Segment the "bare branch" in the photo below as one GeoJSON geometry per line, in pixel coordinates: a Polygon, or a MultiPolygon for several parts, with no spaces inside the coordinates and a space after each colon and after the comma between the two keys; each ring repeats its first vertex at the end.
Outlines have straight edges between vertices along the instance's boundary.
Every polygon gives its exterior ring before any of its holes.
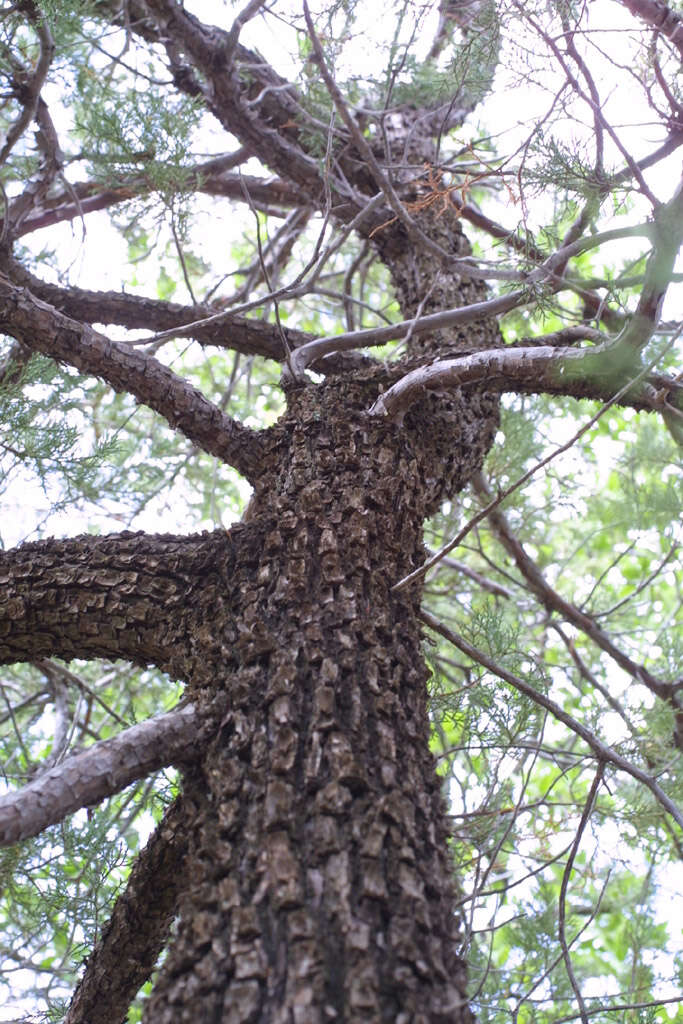
{"type": "MultiPolygon", "coordinates": [[[[276,325],[236,314],[231,310],[217,310],[215,305],[207,304],[196,307],[115,291],[94,291],[73,287],[64,287],[42,280],[29,272],[16,260],[8,260],[4,266],[12,280],[68,316],[87,323],[116,324],[131,330],[142,329],[168,333],[171,338],[176,328],[180,335],[192,337],[201,345],[233,350],[248,355],[258,355],[280,362],[284,357],[281,337],[276,325]]],[[[298,348],[312,340],[311,334],[283,326],[290,348],[298,348]]]]}
{"type": "Polygon", "coordinates": [[[651,191],[638,165],[620,139],[611,124],[606,120],[600,106],[590,94],[586,92],[571,71],[559,47],[552,37],[543,29],[539,23],[518,0],[513,0],[515,6],[521,14],[535,30],[551,51],[564,71],[568,82],[576,93],[590,108],[596,121],[610,137],[622,155],[642,193],[650,202],[655,210],[660,204],[651,191]]]}
{"type": "Polygon", "coordinates": [[[575,858],[578,851],[583,833],[593,810],[597,796],[604,774],[604,762],[600,761],[588,794],[579,824],[563,874],[560,888],[558,918],[558,935],[568,977],[576,998],[580,1013],[582,1024],[587,1024],[588,1019],[584,1000],[572,966],[570,953],[565,930],[567,889],[575,858]]]}
{"type": "MultiPolygon", "coordinates": [[[[512,558],[533,592],[548,610],[557,612],[567,621],[579,629],[636,681],[644,685],[659,698],[671,703],[680,716],[683,724],[683,709],[678,706],[674,687],[669,683],[665,683],[655,677],[643,666],[637,664],[615,645],[609,636],[597,623],[594,617],[585,613],[568,601],[546,582],[544,577],[512,530],[505,514],[499,506],[489,511],[487,517],[501,542],[512,558]]],[[[483,476],[480,472],[473,479],[473,487],[487,507],[494,497],[490,491],[483,476]]],[[[683,730],[681,730],[681,741],[683,741],[683,730]]]]}
{"type": "MultiPolygon", "coordinates": [[[[607,345],[577,350],[540,345],[538,347],[490,349],[449,360],[442,360],[410,372],[377,399],[369,412],[373,415],[386,415],[400,420],[411,406],[428,392],[444,393],[449,389],[483,382],[492,389],[532,394],[554,394],[607,401],[613,399],[621,381],[628,376],[629,364],[624,361],[620,367],[616,350],[607,345]]],[[[621,391],[619,401],[637,409],[657,409],[656,399],[647,387],[630,381],[621,391]]]]}
{"type": "Polygon", "coordinates": [[[134,781],[171,764],[193,759],[196,755],[197,718],[193,706],[189,706],[149,719],[120,733],[116,737],[99,743],[49,769],[23,788],[0,798],[0,846],[8,846],[39,833],[48,826],[59,822],[80,808],[97,803],[121,790],[134,781]]]}
{"type": "MultiPolygon", "coordinates": [[[[42,202],[37,210],[23,219],[14,234],[19,237],[56,223],[67,221],[91,212],[102,210],[153,191],[154,185],[145,174],[125,180],[116,186],[105,188],[98,182],[77,182],[70,188],[42,202]]],[[[306,204],[306,199],[296,187],[281,179],[264,180],[253,176],[245,176],[255,207],[266,212],[283,214],[286,209],[306,204]]],[[[214,170],[212,165],[224,158],[217,158],[188,171],[185,186],[209,196],[222,197],[237,201],[243,201],[239,175],[214,170]]],[[[10,217],[15,211],[10,206],[10,217]]]]}
{"type": "MultiPolygon", "coordinates": [[[[392,589],[397,592],[423,576],[430,568],[461,543],[464,538],[476,524],[484,519],[510,495],[559,455],[570,448],[611,406],[622,399],[624,395],[643,379],[659,359],[659,354],[652,362],[614,394],[608,400],[569,440],[554,450],[527,470],[494,498],[461,529],[458,534],[419,567],[396,583],[392,589]]],[[[384,395],[371,408],[372,415],[384,395]]],[[[381,408],[374,414],[382,414],[381,408]]],[[[572,353],[577,356],[583,353],[572,353]]],[[[546,351],[553,352],[554,348],[546,351]]]]}
{"type": "Polygon", "coordinates": [[[306,368],[324,356],[359,348],[382,345],[390,341],[403,339],[409,334],[416,335],[473,322],[507,312],[530,301],[530,295],[525,289],[510,294],[455,309],[451,309],[394,324],[389,326],[368,329],[317,339],[304,345],[292,355],[292,364],[300,377],[306,368]]]}
{"type": "Polygon", "coordinates": [[[231,62],[239,37],[241,30],[247,22],[256,16],[256,15],[264,5],[265,0],[250,0],[250,2],[243,8],[235,19],[227,36],[226,45],[224,51],[224,59],[227,63],[231,62]]]}

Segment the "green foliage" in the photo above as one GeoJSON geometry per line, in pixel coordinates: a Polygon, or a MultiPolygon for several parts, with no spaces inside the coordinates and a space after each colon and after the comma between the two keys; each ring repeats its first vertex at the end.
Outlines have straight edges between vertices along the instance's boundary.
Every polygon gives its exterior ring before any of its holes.
{"type": "MultiPolygon", "coordinates": [[[[391,94],[391,103],[418,108],[432,108],[446,104],[465,109],[471,108],[483,100],[491,88],[499,58],[500,36],[499,18],[495,3],[488,1],[479,5],[473,20],[462,38],[448,49],[448,61],[443,68],[430,61],[420,60],[408,53],[401,62],[401,73],[391,94]]],[[[448,32],[448,25],[458,24],[452,16],[446,23],[448,32]]]]}
{"type": "MultiPolygon", "coordinates": [[[[573,733],[550,719],[508,685],[441,642],[429,647],[435,720],[434,749],[454,810],[454,855],[465,884],[465,939],[478,1015],[484,1024],[514,1020],[545,1024],[575,1014],[575,999],[558,946],[558,903],[565,862],[596,766],[589,752],[573,733]]],[[[629,655],[666,679],[677,677],[682,661],[680,630],[666,626],[680,602],[680,561],[671,545],[682,518],[677,449],[656,417],[613,408],[534,486],[506,501],[503,507],[517,537],[556,591],[589,612],[614,636],[625,638],[629,655]],[[663,618],[658,631],[652,619],[663,618]]],[[[458,550],[458,559],[507,592],[483,599],[477,585],[455,566],[441,565],[428,588],[431,612],[500,665],[562,704],[563,709],[647,772],[652,772],[675,801],[683,790],[682,757],[672,746],[673,716],[661,702],[643,701],[643,692],[583,635],[569,628],[530,591],[493,530],[483,522],[458,550]],[[595,685],[616,699],[627,720],[620,719],[595,685]],[[570,634],[571,647],[562,641],[553,624],[570,634]]],[[[568,888],[566,933],[574,969],[592,1019],[604,1024],[615,1019],[606,1006],[657,1001],[654,992],[673,994],[671,963],[681,945],[676,913],[669,912],[670,864],[680,857],[680,846],[650,794],[629,778],[609,773],[581,843],[568,888]]],[[[491,488],[504,487],[579,426],[576,403],[539,398],[511,400],[503,414],[500,445],[486,461],[491,488]]],[[[435,518],[429,546],[437,549],[480,505],[466,494],[459,505],[435,518]]],[[[681,1016],[673,1005],[628,1012],[624,1019],[636,1021],[646,1012],[664,1024],[681,1016]]]]}
{"type": "Polygon", "coordinates": [[[91,177],[109,184],[114,184],[139,171],[142,165],[150,186],[159,192],[171,194],[183,189],[187,183],[187,141],[200,119],[200,109],[197,103],[185,97],[166,97],[163,103],[154,91],[126,85],[126,81],[117,82],[115,73],[104,74],[96,65],[88,64],[79,69],[76,75],[72,104],[75,121],[75,138],[81,141],[85,156],[89,159],[91,177]]]}
{"type": "Polygon", "coordinates": [[[35,480],[49,500],[52,513],[84,498],[88,500],[95,496],[102,466],[116,453],[115,441],[104,438],[96,440],[86,447],[83,443],[83,380],[73,373],[59,368],[52,361],[40,356],[33,356],[23,366],[6,361],[0,387],[0,494],[16,484],[17,476],[22,473],[25,480],[35,480]]]}

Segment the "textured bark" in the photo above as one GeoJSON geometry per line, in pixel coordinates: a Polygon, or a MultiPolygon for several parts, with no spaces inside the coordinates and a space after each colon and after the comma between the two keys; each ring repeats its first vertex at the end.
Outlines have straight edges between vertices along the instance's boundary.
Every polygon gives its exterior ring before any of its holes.
{"type": "MultiPolygon", "coordinates": [[[[212,305],[189,306],[121,292],[107,292],[71,287],[67,288],[44,281],[29,272],[17,260],[3,260],[0,253],[0,265],[15,284],[30,291],[33,296],[48,303],[67,316],[90,324],[99,323],[120,325],[130,329],[144,329],[150,332],[172,331],[193,323],[191,330],[182,332],[202,345],[225,349],[251,356],[256,355],[282,362],[285,356],[282,341],[283,334],[290,348],[294,350],[313,340],[313,335],[285,326],[224,312],[212,305]]],[[[326,373],[355,368],[372,363],[370,357],[354,352],[329,357],[315,366],[316,371],[326,373]]],[[[22,350],[28,358],[31,351],[23,346],[22,350]]],[[[3,371],[0,365],[0,381],[3,371]]]]}
{"type": "MultiPolygon", "coordinates": [[[[28,99],[7,140],[12,147],[35,113],[43,163],[35,179],[10,190],[0,267],[0,327],[25,348],[67,363],[148,405],[197,446],[238,469],[256,488],[248,519],[229,530],[189,537],[133,534],[41,542],[0,554],[0,664],[49,656],[118,658],[156,666],[185,683],[199,732],[153,749],[127,748],[128,735],[71,760],[7,803],[13,837],[121,784],[170,757],[184,757],[184,789],[137,862],[74,995],[67,1024],[120,1024],[137,989],[150,977],[177,914],[177,928],[144,1014],[148,1024],[381,1024],[470,1024],[444,800],[429,748],[426,667],[420,652],[420,583],[391,588],[423,562],[422,522],[477,475],[498,426],[498,397],[514,370],[514,389],[583,393],[587,365],[608,396],[614,371],[628,369],[656,323],[679,239],[682,192],[656,216],[658,239],[636,316],[624,336],[632,351],[625,364],[605,366],[604,351],[558,352],[556,348],[505,350],[492,315],[527,301],[526,290],[483,307],[487,289],[462,262],[472,252],[459,224],[461,215],[503,239],[508,233],[439,186],[437,142],[475,101],[456,93],[440,107],[386,109],[381,121],[347,104],[334,82],[305,4],[310,39],[338,119],[330,127],[312,115],[298,92],[257,54],[239,44],[239,25],[260,7],[250,2],[230,30],[204,24],[177,0],[99,0],[90,13],[157,48],[178,90],[199,100],[244,149],[188,171],[187,186],[216,195],[241,197],[245,181],[254,206],[299,208],[289,246],[314,209],[360,232],[388,269],[405,321],[440,316],[407,331],[405,358],[382,365],[356,354],[325,359],[323,384],[301,376],[285,385],[287,411],[273,428],[258,434],[231,419],[186,381],[136,347],[114,342],[91,328],[101,322],[156,332],[180,329],[201,343],[283,361],[282,333],[270,325],[232,316],[186,328],[217,313],[218,305],[190,307],[133,296],[63,288],[39,280],[13,260],[8,245],[18,234],[125,200],[150,188],[144,173],[105,187],[85,182],[63,190],[58,141],[39,91],[49,64],[47,37],[28,99]],[[243,179],[228,172],[249,154],[278,176],[270,181],[243,179]],[[388,392],[408,370],[415,376],[388,392]]],[[[623,2],[679,44],[678,21],[662,3],[623,2]]],[[[591,293],[579,290],[587,307],[611,326],[622,321],[591,293]]],[[[483,76],[493,78],[497,35],[494,19],[485,25],[492,45],[483,76]]],[[[439,53],[453,12],[446,3],[431,54],[439,53]]],[[[540,264],[548,258],[517,235],[509,243],[540,264]]],[[[488,4],[457,4],[461,29],[488,4]]],[[[284,329],[293,351],[310,341],[304,333],[284,329]]],[[[641,386],[644,404],[662,399],[649,380],[641,386]]],[[[553,271],[565,272],[567,250],[553,271]]],[[[297,378],[296,357],[286,368],[297,378]]]]}
{"type": "Polygon", "coordinates": [[[385,1021],[468,1021],[464,966],[457,953],[457,929],[443,800],[428,746],[429,730],[416,591],[392,595],[390,586],[422,561],[421,524],[445,494],[461,487],[481,462],[497,424],[488,399],[478,396],[454,402],[442,415],[432,402],[410,413],[402,427],[366,417],[382,372],[372,372],[290,391],[288,415],[271,431],[265,444],[273,470],[258,493],[253,525],[263,539],[255,563],[238,565],[240,599],[231,622],[213,621],[213,639],[205,645],[205,663],[190,678],[190,692],[201,705],[227,686],[231,704],[202,763],[205,785],[191,830],[190,885],[183,895],[178,935],[147,1009],[147,1021],[385,1021]]]}
{"type": "MultiPolygon", "coordinates": [[[[254,517],[230,531],[184,538],[131,535],[29,544],[0,556],[2,660],[12,661],[42,653],[87,657],[102,655],[154,662],[188,681],[190,696],[206,711],[222,710],[220,729],[202,758],[200,783],[185,825],[191,848],[179,932],[146,1013],[149,1021],[468,1021],[464,965],[457,955],[457,930],[443,801],[429,750],[425,667],[420,655],[417,589],[392,596],[391,585],[422,561],[421,522],[478,469],[496,428],[495,402],[477,393],[445,403],[432,399],[412,409],[401,427],[366,414],[388,377],[382,367],[289,391],[287,415],[261,439],[264,474],[258,481],[254,517]]],[[[128,992],[125,963],[112,978],[87,968],[85,985],[108,1001],[107,982],[128,992]]],[[[134,913],[145,919],[142,893],[134,913]]]]}
{"type": "Polygon", "coordinates": [[[38,541],[0,554],[0,663],[34,660],[42,656],[125,659],[144,665],[153,663],[182,677],[198,658],[195,617],[203,614],[203,603],[220,590],[222,601],[228,600],[228,589],[215,568],[218,559],[224,570],[236,559],[248,533],[244,528],[229,539],[224,532],[187,537],[126,533],[110,537],[83,536],[68,541],[38,541]]]}
{"type": "MultiPolygon", "coordinates": [[[[211,305],[190,306],[114,291],[105,292],[62,286],[43,281],[25,269],[18,261],[8,260],[4,262],[4,270],[18,286],[29,289],[32,294],[69,316],[87,323],[113,324],[132,329],[143,329],[153,333],[170,330],[214,316],[222,311],[211,305]]],[[[257,355],[279,361],[283,359],[282,337],[276,325],[245,317],[224,314],[224,319],[193,328],[191,335],[201,344],[225,348],[249,355],[257,355]]],[[[311,340],[312,335],[282,326],[289,346],[294,349],[311,340]]]]}
{"type": "Polygon", "coordinates": [[[633,14],[642,19],[657,32],[661,32],[668,37],[683,57],[683,18],[680,13],[672,9],[662,0],[621,0],[622,4],[633,14]]]}

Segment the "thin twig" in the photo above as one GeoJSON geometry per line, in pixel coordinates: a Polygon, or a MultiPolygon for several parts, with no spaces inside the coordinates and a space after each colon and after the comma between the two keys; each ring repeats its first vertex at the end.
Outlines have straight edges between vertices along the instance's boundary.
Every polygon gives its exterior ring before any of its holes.
{"type": "Polygon", "coordinates": [[[588,794],[578,827],[563,874],[560,890],[558,909],[558,935],[569,980],[576,997],[582,1024],[588,1024],[584,1000],[574,972],[566,939],[565,923],[566,913],[566,896],[573,865],[583,833],[593,810],[598,791],[604,775],[604,762],[600,761],[588,794]]]}
{"type": "Polygon", "coordinates": [[[534,702],[547,710],[573,732],[580,736],[601,760],[609,762],[647,787],[661,806],[671,815],[679,826],[683,829],[683,814],[671,798],[666,794],[655,780],[599,739],[596,735],[567,713],[554,701],[522,679],[496,663],[482,651],[470,644],[462,637],[455,633],[426,611],[422,610],[419,614],[422,621],[441,635],[461,651],[519,691],[534,702]]]}

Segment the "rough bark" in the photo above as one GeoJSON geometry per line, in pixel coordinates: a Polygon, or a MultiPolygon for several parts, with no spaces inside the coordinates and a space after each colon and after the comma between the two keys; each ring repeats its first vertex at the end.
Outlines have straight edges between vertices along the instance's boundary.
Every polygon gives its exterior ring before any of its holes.
{"type": "Polygon", "coordinates": [[[390,586],[422,560],[421,523],[445,495],[461,487],[480,464],[497,424],[489,399],[474,395],[441,413],[432,402],[410,413],[402,428],[368,417],[366,411],[378,389],[379,370],[290,391],[288,415],[269,433],[266,445],[272,470],[258,492],[254,526],[262,537],[257,561],[239,565],[240,599],[231,621],[215,619],[203,664],[190,678],[190,692],[200,705],[227,687],[231,704],[202,762],[205,786],[191,830],[190,885],[182,897],[179,932],[146,1011],[147,1021],[393,1021],[468,1021],[464,966],[457,953],[457,930],[443,801],[428,746],[425,667],[421,657],[416,591],[392,595],[390,586]]]}
{"type": "MultiPolygon", "coordinates": [[[[44,281],[28,271],[17,260],[5,260],[3,269],[15,284],[30,291],[37,298],[48,303],[69,317],[91,324],[120,325],[128,329],[142,329],[151,333],[169,330],[217,316],[221,309],[211,305],[188,306],[123,292],[87,290],[75,287],[65,287],[44,281]]],[[[280,361],[283,357],[282,337],[276,325],[223,312],[222,318],[193,328],[191,335],[201,344],[225,348],[248,355],[256,355],[280,361]]],[[[293,350],[311,339],[311,335],[283,326],[284,335],[293,350]]]]}
{"type": "MultiPolygon", "coordinates": [[[[391,376],[383,366],[289,389],[287,415],[260,439],[261,475],[256,482],[255,513],[230,532],[188,538],[126,536],[31,544],[2,556],[6,584],[2,657],[12,661],[28,653],[120,657],[153,662],[185,679],[200,712],[222,713],[219,731],[201,759],[201,781],[186,824],[190,850],[178,934],[145,1013],[148,1021],[400,1021],[449,1022],[470,1020],[458,935],[444,806],[429,747],[425,667],[420,654],[419,589],[392,594],[391,586],[422,561],[421,522],[478,470],[498,425],[496,400],[478,392],[416,404],[400,426],[367,414],[391,376]]],[[[396,244],[385,253],[407,316],[434,284],[434,260],[396,244]]],[[[498,342],[497,327],[489,322],[451,339],[451,350],[498,342]]],[[[437,278],[438,301],[453,304],[464,289],[462,281],[437,278]]],[[[457,253],[468,250],[455,222],[450,240],[457,253]]],[[[465,302],[481,294],[481,285],[465,285],[465,302]]]]}
{"type": "Polygon", "coordinates": [[[84,536],[65,541],[48,540],[27,544],[0,554],[0,663],[34,660],[42,656],[125,659],[143,665],[152,663],[183,678],[201,656],[201,619],[211,614],[206,605],[230,603],[230,568],[248,551],[251,532],[245,526],[228,536],[224,531],[187,537],[124,532],[112,537],[84,536]]]}

